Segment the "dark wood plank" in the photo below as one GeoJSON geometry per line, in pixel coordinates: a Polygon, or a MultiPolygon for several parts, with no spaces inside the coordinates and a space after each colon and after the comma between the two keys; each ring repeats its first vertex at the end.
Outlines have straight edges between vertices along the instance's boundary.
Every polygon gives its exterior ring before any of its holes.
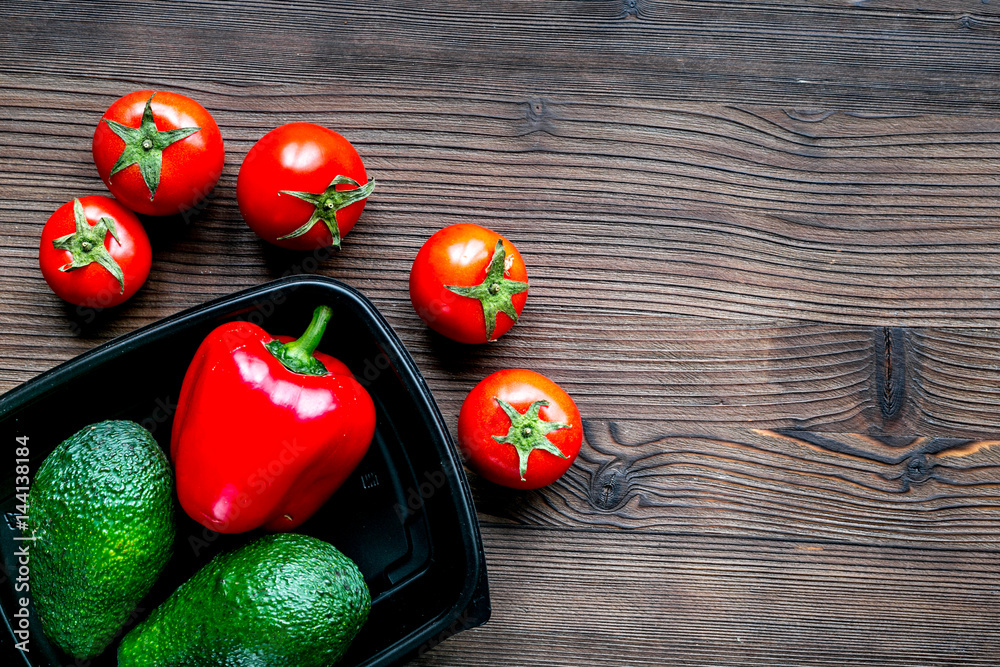
{"type": "MultiPolygon", "coordinates": [[[[429,331],[406,304],[382,309],[415,357],[452,428],[466,394],[484,375],[510,365],[532,368],[558,381],[572,394],[586,418],[643,421],[681,431],[702,431],[728,425],[906,435],[989,436],[1000,432],[1000,418],[994,408],[1000,391],[1000,343],[994,330],[958,329],[894,329],[785,322],[744,324],[658,317],[584,316],[568,313],[527,313],[514,331],[497,343],[481,348],[454,344],[429,331]],[[900,336],[892,352],[894,370],[886,377],[884,352],[879,349],[888,334],[900,336]],[[896,405],[884,397],[895,391],[896,405]]],[[[42,318],[16,310],[0,318],[10,339],[31,347],[27,355],[13,345],[0,362],[0,387],[8,389],[93,346],[100,339],[146,324],[149,313],[138,304],[77,330],[73,327],[84,320],[60,310],[42,318]]]]}
{"type": "Polygon", "coordinates": [[[994,437],[1000,432],[1000,415],[995,408],[1000,396],[1000,337],[995,329],[906,328],[839,326],[785,322],[743,324],[666,317],[527,312],[510,335],[483,350],[448,343],[413,319],[408,306],[383,308],[423,370],[445,415],[453,423],[467,392],[485,375],[511,364],[533,369],[557,380],[572,394],[586,418],[645,422],[679,432],[697,432],[724,426],[785,428],[895,435],[994,437]]]}
{"type": "Polygon", "coordinates": [[[873,548],[816,541],[749,540],[633,531],[576,531],[484,525],[495,617],[485,626],[450,638],[433,648],[416,664],[435,667],[588,665],[614,667],[625,665],[824,667],[833,665],[994,667],[1000,645],[1000,568],[995,550],[936,548],[873,548]]]}
{"type": "Polygon", "coordinates": [[[536,370],[556,380],[575,398],[583,414],[592,419],[626,416],[631,420],[650,420],[684,430],[731,424],[837,429],[872,428],[883,421],[876,418],[872,329],[792,323],[744,325],[721,322],[679,321],[656,317],[583,316],[564,313],[524,315],[515,335],[481,351],[450,344],[393,310],[396,331],[404,337],[431,385],[445,415],[456,417],[467,392],[486,374],[510,364],[536,370]]]}
{"type": "Polygon", "coordinates": [[[935,425],[926,432],[960,432],[964,429],[959,423],[978,424],[994,434],[1000,432],[1000,421],[996,408],[1000,378],[992,374],[990,369],[1000,369],[1000,337],[996,330],[915,330],[907,338],[912,347],[913,368],[917,369],[912,388],[914,403],[922,413],[916,420],[935,425]]]}
{"type": "MultiPolygon", "coordinates": [[[[355,111],[327,109],[326,97],[291,93],[273,113],[254,111],[253,100],[214,93],[210,85],[196,95],[218,114],[230,153],[227,167],[209,209],[187,224],[153,224],[157,255],[150,291],[160,289],[156,302],[174,308],[279,275],[305,260],[264,247],[242,224],[233,197],[239,160],[262,133],[286,120],[309,119],[339,128],[355,140],[381,185],[341,255],[312,265],[362,287],[380,304],[406,303],[405,277],[418,247],[434,229],[448,223],[474,220],[512,237],[526,256],[535,291],[530,307],[562,312],[684,315],[742,320],[788,318],[843,324],[929,326],[996,326],[1000,320],[997,268],[1000,258],[993,208],[1000,191],[996,161],[1000,124],[995,118],[932,116],[863,118],[843,113],[807,115],[789,110],[698,105],[541,103],[543,119],[533,118],[530,103],[500,99],[447,102],[403,95],[394,98],[360,95],[350,102],[355,111]]],[[[11,152],[0,157],[0,222],[7,228],[2,247],[13,263],[13,272],[0,275],[0,286],[12,301],[44,300],[47,291],[33,265],[34,247],[43,219],[69,195],[103,192],[89,159],[92,126],[113,95],[90,93],[71,101],[84,84],[60,78],[45,85],[64,92],[38,92],[23,82],[0,92],[0,124],[11,152]]]]}
{"type": "Polygon", "coordinates": [[[452,427],[465,392],[486,373],[512,364],[541,370],[571,390],[587,420],[587,441],[578,463],[554,487],[514,494],[474,481],[486,538],[495,611],[492,623],[429,650],[423,665],[760,665],[995,665],[998,652],[1000,433],[1000,346],[998,198],[1000,3],[977,0],[853,0],[717,2],[635,0],[478,3],[397,1],[359,5],[243,2],[119,2],[112,17],[100,3],[4,3],[0,43],[0,392],[123,332],[220,295],[298,270],[345,279],[373,298],[415,355],[452,427]],[[210,206],[197,217],[149,223],[156,256],[150,283],[122,309],[96,316],[64,305],[45,287],[35,264],[37,237],[49,213],[72,196],[105,193],[89,157],[92,127],[113,98],[138,87],[176,89],[200,100],[220,121],[229,157],[210,206]],[[296,119],[337,128],[355,142],[380,186],[337,257],[287,254],[265,246],[244,227],[234,203],[235,178],[243,155],[269,128],[296,119]],[[405,280],[422,240],[447,223],[485,223],[514,240],[528,261],[533,290],[522,322],[498,344],[476,348],[455,346],[428,332],[409,307],[405,280]]]}
{"type": "Polygon", "coordinates": [[[395,90],[401,87],[489,95],[500,89],[526,97],[542,94],[578,98],[622,93],[629,97],[848,108],[856,110],[915,110],[959,113],[996,111],[995,79],[1000,72],[997,13],[992,3],[973,0],[923,4],[909,1],[796,3],[623,0],[540,3],[523,0],[475,4],[449,0],[429,6],[418,0],[371,3],[362,7],[304,2],[274,4],[255,0],[235,11],[226,3],[119,3],[111,22],[103,5],[65,2],[8,3],[5,7],[6,49],[24,56],[4,66],[5,71],[90,77],[95,74],[136,81],[153,80],[158,87],[208,80],[222,82],[232,91],[248,84],[304,83],[325,86],[332,80],[338,89],[395,90]]]}
{"type": "Polygon", "coordinates": [[[32,355],[6,354],[0,379],[6,389],[117,334],[211,298],[294,271],[315,270],[361,287],[387,314],[423,367],[447,414],[455,415],[465,392],[483,375],[513,360],[546,372],[567,385],[591,418],[631,418],[710,426],[733,422],[759,426],[911,434],[989,434],[1000,425],[992,406],[999,380],[994,329],[953,332],[941,327],[996,326],[998,248],[991,204],[1000,190],[995,161],[1000,126],[991,118],[932,116],[881,117],[662,103],[552,104],[540,131],[523,103],[497,98],[444,102],[433,97],[360,95],[331,110],[322,96],[288,91],[281,109],[265,111],[206,86],[196,95],[220,116],[231,157],[212,203],[197,217],[148,223],[156,251],[151,281],[130,304],[101,317],[62,304],[46,287],[35,264],[35,245],[45,217],[69,195],[104,192],[88,156],[91,126],[121,84],[72,79],[14,79],[0,94],[0,123],[7,147],[0,157],[0,222],[5,263],[0,272],[0,332],[11,345],[33,348],[32,355]],[[362,220],[337,256],[289,254],[265,246],[242,223],[232,197],[239,158],[266,128],[289,119],[310,119],[338,127],[353,137],[381,182],[362,220]],[[496,228],[517,242],[528,261],[533,288],[523,322],[499,344],[484,349],[450,346],[427,332],[408,305],[406,282],[412,256],[434,228],[457,221],[475,221],[496,228]],[[887,418],[876,343],[882,325],[917,326],[904,339],[897,412],[887,418]]]}
{"type": "Polygon", "coordinates": [[[487,520],[501,520],[536,526],[569,528],[591,526],[786,540],[822,540],[869,545],[1000,550],[1000,441],[950,438],[880,437],[795,431],[723,430],[708,432],[665,432],[649,424],[587,421],[586,442],[576,463],[558,483],[531,493],[510,492],[485,483],[476,484],[478,507],[487,520]]]}
{"type": "Polygon", "coordinates": [[[499,650],[515,652],[518,665],[576,664],[582,655],[592,665],[993,665],[1000,645],[997,622],[1000,539],[1000,441],[914,438],[738,430],[701,434],[658,434],[649,424],[586,422],[587,440],[576,465],[552,487],[527,493],[508,492],[474,479],[488,553],[495,617],[486,627],[449,639],[429,652],[420,665],[496,665],[499,650]]]}

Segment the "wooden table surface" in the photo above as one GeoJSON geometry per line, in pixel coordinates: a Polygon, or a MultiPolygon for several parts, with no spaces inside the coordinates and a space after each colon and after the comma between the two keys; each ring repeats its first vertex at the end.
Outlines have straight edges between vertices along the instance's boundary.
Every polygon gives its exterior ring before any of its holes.
{"type": "Polygon", "coordinates": [[[1000,660],[1000,260],[1000,0],[651,1],[487,2],[377,0],[362,4],[308,2],[2,2],[0,8],[0,390],[4,391],[110,338],[207,300],[302,269],[345,280],[375,301],[415,357],[453,431],[464,394],[484,375],[506,366],[529,367],[555,379],[575,397],[587,426],[580,459],[562,480],[539,492],[507,493],[473,478],[488,560],[495,615],[485,627],[449,639],[417,661],[421,665],[996,665],[1000,660]],[[223,176],[206,209],[193,219],[150,224],[155,256],[148,285],[126,305],[94,320],[59,301],[42,280],[36,258],[40,230],[53,209],[75,196],[105,193],[89,152],[93,128],[113,99],[142,87],[190,94],[212,112],[222,129],[228,155],[223,176]],[[257,138],[282,123],[302,120],[333,127],[354,142],[379,186],[341,252],[313,263],[266,246],[244,226],[234,200],[239,162],[257,138]],[[427,331],[408,303],[407,277],[415,252],[433,231],[459,221],[486,225],[515,241],[527,263],[533,289],[521,322],[499,342],[478,348],[452,345],[427,331]]]}

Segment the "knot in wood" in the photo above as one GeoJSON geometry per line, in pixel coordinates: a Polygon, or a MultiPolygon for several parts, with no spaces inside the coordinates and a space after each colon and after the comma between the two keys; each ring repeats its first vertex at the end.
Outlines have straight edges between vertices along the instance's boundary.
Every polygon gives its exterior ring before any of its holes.
{"type": "Polygon", "coordinates": [[[884,423],[889,424],[900,418],[906,398],[908,354],[905,331],[898,327],[881,327],[875,331],[874,350],[875,363],[874,386],[875,397],[884,423]]]}
{"type": "Polygon", "coordinates": [[[526,106],[526,118],[529,124],[536,127],[540,126],[545,118],[547,110],[545,102],[542,98],[534,98],[527,101],[526,106]]]}
{"type": "Polygon", "coordinates": [[[906,470],[904,474],[905,478],[913,483],[920,483],[925,481],[931,477],[931,465],[927,462],[926,457],[922,454],[918,454],[909,458],[906,463],[906,470]]]}
{"type": "Polygon", "coordinates": [[[598,472],[594,478],[591,491],[591,504],[598,509],[608,511],[613,510],[620,506],[626,498],[629,487],[628,475],[623,469],[616,467],[609,467],[598,472]]]}
{"type": "Polygon", "coordinates": [[[524,119],[520,134],[531,134],[536,133],[555,134],[556,113],[549,101],[542,97],[533,97],[522,103],[524,110],[524,119]]]}

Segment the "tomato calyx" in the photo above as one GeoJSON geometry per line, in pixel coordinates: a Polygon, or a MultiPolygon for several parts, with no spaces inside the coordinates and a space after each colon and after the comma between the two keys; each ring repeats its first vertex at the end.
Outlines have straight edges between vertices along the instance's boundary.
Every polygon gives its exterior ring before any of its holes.
{"type": "Polygon", "coordinates": [[[93,227],[86,219],[82,204],[78,198],[73,199],[73,209],[76,231],[53,240],[53,247],[70,252],[71,261],[60,268],[60,271],[67,272],[82,268],[96,262],[105,268],[119,282],[121,289],[120,293],[124,293],[124,275],[121,267],[104,246],[104,242],[108,233],[121,245],[113,219],[103,216],[93,227]]]}
{"type": "Polygon", "coordinates": [[[370,179],[365,185],[361,186],[356,180],[343,175],[339,175],[334,178],[326,189],[320,193],[314,193],[284,190],[279,191],[279,194],[285,194],[293,196],[314,205],[314,210],[306,223],[289,234],[279,237],[279,240],[295,238],[308,233],[316,223],[322,221],[330,232],[332,239],[331,245],[337,248],[341,246],[341,237],[336,217],[337,211],[357,202],[366,199],[374,189],[375,183],[374,179],[370,179]],[[347,190],[337,190],[335,186],[343,184],[355,185],[355,189],[347,190]]]}
{"type": "Polygon", "coordinates": [[[125,142],[125,147],[112,168],[108,178],[134,164],[138,164],[143,179],[150,193],[151,202],[159,185],[162,162],[162,152],[169,146],[199,131],[201,127],[192,127],[163,131],[157,130],[151,106],[155,92],[146,102],[142,118],[139,127],[133,128],[109,119],[103,119],[109,128],[125,142]]]}
{"type": "Polygon", "coordinates": [[[526,481],[525,477],[530,452],[538,448],[564,459],[569,458],[546,437],[547,434],[558,430],[571,428],[565,423],[543,421],[538,414],[541,407],[549,407],[549,402],[545,400],[534,401],[523,414],[519,412],[507,402],[495,396],[495,400],[511,420],[511,426],[506,436],[492,436],[496,442],[510,444],[516,449],[519,459],[520,481],[526,481]]]}
{"type": "Polygon", "coordinates": [[[509,316],[515,323],[518,319],[518,314],[512,302],[513,295],[527,291],[529,287],[528,283],[509,279],[504,276],[507,258],[502,239],[498,239],[492,259],[487,269],[486,277],[480,284],[471,286],[444,286],[448,290],[461,296],[478,299],[482,306],[485,321],[487,341],[492,341],[498,315],[501,311],[509,316]]]}
{"type": "Polygon", "coordinates": [[[314,311],[311,322],[301,337],[296,340],[285,344],[278,340],[273,340],[265,344],[269,352],[289,370],[294,373],[305,375],[326,376],[329,372],[326,366],[312,354],[318,345],[332,316],[332,309],[328,306],[319,306],[314,311]]]}

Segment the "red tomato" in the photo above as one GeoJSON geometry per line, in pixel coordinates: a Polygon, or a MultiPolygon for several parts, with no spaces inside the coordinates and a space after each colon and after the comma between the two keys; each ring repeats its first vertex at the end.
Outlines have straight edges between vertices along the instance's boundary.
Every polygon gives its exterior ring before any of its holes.
{"type": "Polygon", "coordinates": [[[199,104],[186,96],[169,92],[137,91],[120,98],[105,112],[94,133],[92,151],[99,175],[113,195],[126,206],[137,212],[150,215],[172,215],[193,207],[207,197],[218,181],[224,165],[224,149],[220,131],[213,117],[199,104]]]}
{"type": "Polygon", "coordinates": [[[282,247],[297,250],[307,250],[331,246],[339,247],[342,239],[355,225],[374,186],[374,180],[368,181],[362,160],[350,142],[338,133],[318,125],[300,122],[283,125],[269,132],[253,146],[242,163],[237,182],[237,200],[240,212],[249,227],[264,240],[282,247]]]}
{"type": "Polygon", "coordinates": [[[130,298],[146,281],[151,265],[151,247],[147,236],[136,215],[109,196],[86,196],[65,204],[55,211],[43,228],[39,251],[39,263],[45,280],[57,295],[73,304],[94,308],[113,307],[130,298]]]}
{"type": "Polygon", "coordinates": [[[528,291],[527,274],[523,260],[514,245],[497,233],[474,224],[463,223],[450,226],[440,230],[430,237],[417,254],[410,272],[409,286],[411,301],[418,315],[434,330],[454,340],[465,343],[481,343],[496,339],[511,328],[524,308],[528,291]]]}
{"type": "Polygon", "coordinates": [[[578,455],[582,441],[582,422],[578,409],[569,395],[553,381],[533,371],[521,369],[506,369],[490,375],[473,388],[463,403],[458,420],[458,441],[468,466],[477,473],[492,482],[513,488],[534,489],[550,484],[564,474],[578,455]]]}

